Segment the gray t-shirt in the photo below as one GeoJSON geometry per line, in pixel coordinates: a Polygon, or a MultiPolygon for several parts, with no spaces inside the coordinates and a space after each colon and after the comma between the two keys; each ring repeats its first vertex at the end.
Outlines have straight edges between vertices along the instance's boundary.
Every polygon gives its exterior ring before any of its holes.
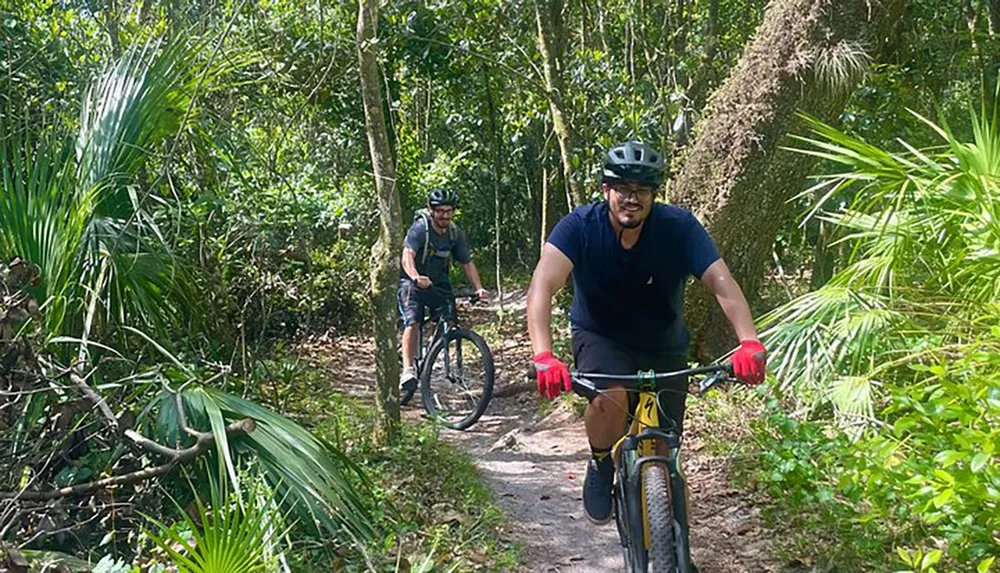
{"type": "MultiPolygon", "coordinates": [[[[442,286],[449,285],[449,268],[452,257],[461,264],[470,263],[471,257],[467,237],[463,230],[453,223],[454,229],[454,241],[451,237],[453,232],[447,230],[442,234],[438,234],[432,227],[427,238],[427,224],[424,219],[419,218],[411,225],[404,242],[404,246],[415,251],[416,266],[419,273],[428,277],[435,285],[442,286]],[[424,251],[425,241],[429,252],[424,263],[424,251]]],[[[401,278],[408,278],[405,272],[401,268],[401,278]]]]}

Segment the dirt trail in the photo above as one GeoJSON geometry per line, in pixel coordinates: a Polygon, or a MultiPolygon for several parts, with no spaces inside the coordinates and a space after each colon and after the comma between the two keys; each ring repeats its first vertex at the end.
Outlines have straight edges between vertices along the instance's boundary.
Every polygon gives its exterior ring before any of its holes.
{"type": "MultiPolygon", "coordinates": [[[[532,392],[522,392],[506,398],[495,398],[481,420],[466,432],[442,431],[442,436],[471,454],[510,520],[512,533],[522,548],[522,571],[535,572],[603,573],[623,570],[621,551],[614,523],[596,527],[584,517],[581,498],[583,478],[589,451],[582,420],[561,405],[545,418],[538,417],[539,406],[532,392]]],[[[768,532],[761,527],[758,512],[729,487],[726,477],[727,460],[702,452],[697,409],[689,406],[689,420],[684,452],[684,469],[691,488],[693,558],[702,573],[781,572],[781,568],[768,551],[768,532]]],[[[497,369],[496,389],[524,383],[525,365],[530,363],[530,346],[524,333],[524,293],[515,293],[503,302],[508,315],[502,343],[493,347],[497,369]]],[[[495,303],[487,308],[461,309],[465,322],[482,325],[494,315],[495,303]]],[[[370,387],[369,373],[341,371],[344,377],[363,387],[370,387]]],[[[371,344],[354,338],[336,340],[333,346],[341,350],[371,344]]],[[[403,412],[405,417],[419,418],[421,411],[410,407],[403,412]]]]}

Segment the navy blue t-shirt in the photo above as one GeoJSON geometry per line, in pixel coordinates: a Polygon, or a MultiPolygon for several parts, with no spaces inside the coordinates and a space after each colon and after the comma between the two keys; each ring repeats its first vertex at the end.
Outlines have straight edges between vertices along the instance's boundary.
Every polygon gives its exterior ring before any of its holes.
{"type": "Polygon", "coordinates": [[[547,240],[573,262],[574,297],[570,315],[572,326],[605,336],[638,350],[687,355],[690,336],[683,319],[684,287],[689,276],[700,278],[706,269],[720,257],[711,237],[690,211],[664,204],[654,204],[635,245],[627,250],[622,247],[611,223],[607,202],[600,202],[576,208],[556,225],[547,240]]]}
{"type": "MultiPolygon", "coordinates": [[[[468,239],[464,231],[454,223],[454,232],[448,231],[441,234],[432,229],[428,230],[427,222],[422,218],[417,218],[411,226],[404,240],[404,246],[414,250],[416,254],[415,260],[417,271],[431,280],[433,284],[439,287],[450,288],[449,279],[450,264],[453,257],[458,263],[465,265],[472,261],[468,239]],[[424,251],[425,241],[429,251],[425,258],[424,251]]],[[[400,278],[410,278],[400,266],[400,278]]]]}

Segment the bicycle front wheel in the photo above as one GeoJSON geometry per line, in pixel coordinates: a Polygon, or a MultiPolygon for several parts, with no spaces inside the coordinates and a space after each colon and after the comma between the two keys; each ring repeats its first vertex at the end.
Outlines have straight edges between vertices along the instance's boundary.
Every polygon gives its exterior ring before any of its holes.
{"type": "Polygon", "coordinates": [[[647,519],[649,538],[649,545],[647,551],[648,573],[674,573],[678,572],[674,522],[670,493],[669,471],[664,463],[646,463],[642,468],[642,493],[647,519]]]}
{"type": "Polygon", "coordinates": [[[436,341],[429,350],[421,372],[421,394],[424,408],[428,415],[447,427],[459,430],[466,429],[476,422],[485,411],[492,396],[494,380],[494,364],[492,355],[485,341],[473,331],[463,328],[455,328],[436,341]]]}

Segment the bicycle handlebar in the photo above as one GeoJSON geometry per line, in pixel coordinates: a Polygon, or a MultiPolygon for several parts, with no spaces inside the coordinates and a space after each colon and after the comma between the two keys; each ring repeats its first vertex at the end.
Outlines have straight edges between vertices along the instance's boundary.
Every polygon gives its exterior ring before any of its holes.
{"type": "Polygon", "coordinates": [[[464,293],[466,292],[460,292],[453,295],[455,299],[467,299],[471,301],[469,302],[476,303],[482,299],[474,292],[464,293]]]}
{"type": "MultiPolygon", "coordinates": [[[[725,381],[742,382],[735,378],[732,362],[725,363],[670,372],[642,372],[632,375],[620,375],[597,373],[590,373],[575,371],[570,373],[573,385],[590,392],[597,392],[611,386],[620,386],[628,389],[639,390],[649,386],[650,381],[655,388],[655,381],[684,376],[691,376],[708,375],[699,382],[699,393],[704,393],[719,383],[725,381]],[[614,381],[603,384],[597,384],[592,380],[601,380],[614,381]]],[[[761,360],[765,357],[765,353],[759,353],[753,357],[761,360]]]]}
{"type": "Polygon", "coordinates": [[[469,302],[476,303],[482,299],[473,291],[460,290],[456,291],[432,283],[427,289],[443,295],[449,295],[455,299],[467,299],[471,301],[469,302]]]}
{"type": "Polygon", "coordinates": [[[648,387],[648,382],[653,382],[655,387],[655,381],[684,376],[694,376],[708,374],[708,376],[699,382],[699,393],[704,393],[722,381],[738,381],[734,376],[731,362],[727,362],[723,364],[681,370],[672,372],[650,372],[631,375],[616,375],[597,373],[590,373],[574,371],[570,375],[574,388],[592,392],[598,392],[613,386],[620,386],[626,389],[639,390],[648,387]],[[602,384],[594,380],[608,381],[602,384]]]}

